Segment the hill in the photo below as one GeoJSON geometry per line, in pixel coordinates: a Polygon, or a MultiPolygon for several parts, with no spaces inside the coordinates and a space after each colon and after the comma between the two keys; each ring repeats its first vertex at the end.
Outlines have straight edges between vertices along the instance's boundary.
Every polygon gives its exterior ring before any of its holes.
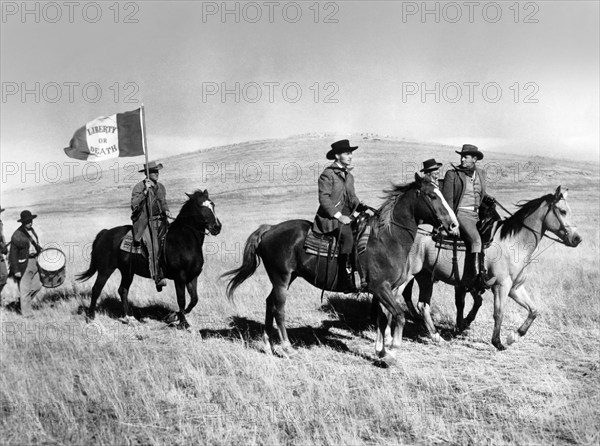
{"type": "MultiPolygon", "coordinates": [[[[256,141],[215,148],[161,160],[166,168],[160,173],[175,215],[189,191],[209,189],[224,230],[216,237],[207,238],[204,246],[205,268],[198,280],[199,303],[188,318],[194,330],[184,333],[168,328],[163,318],[177,307],[172,283],[159,295],[150,281],[136,278],[129,295],[138,324],[122,325],[116,272],[102,292],[96,321],[86,324],[83,314],[89,303],[93,280],[79,284],[73,277],[89,265],[91,242],[99,229],[129,223],[129,191],[143,176],[120,159],[121,169],[106,169],[98,179],[75,177],[73,181],[35,186],[3,193],[5,235],[10,237],[21,209],[28,208],[40,216],[34,222],[44,244],[58,245],[67,255],[67,281],[61,288],[41,291],[33,319],[26,320],[12,310],[17,288],[11,283],[5,288],[0,316],[2,324],[0,375],[0,443],[147,444],[590,444],[598,443],[600,370],[597,352],[600,320],[598,275],[600,174],[598,166],[576,161],[489,152],[482,147],[490,192],[511,211],[515,202],[553,192],[559,184],[570,188],[569,199],[583,243],[574,250],[545,241],[543,254],[529,267],[526,285],[540,313],[524,340],[501,353],[491,346],[493,299],[489,292],[471,329],[464,337],[453,334],[455,311],[452,287],[436,283],[432,303],[433,320],[448,343],[431,345],[415,321],[408,321],[398,363],[389,369],[375,367],[373,322],[370,318],[370,297],[327,293],[321,303],[318,290],[300,279],[290,286],[286,317],[290,338],[298,353],[291,360],[259,352],[265,303],[271,285],[262,267],[237,290],[235,303],[227,302],[220,274],[239,265],[246,237],[259,225],[295,218],[312,219],[317,207],[317,177],[326,164],[328,144],[344,135],[303,135],[285,139],[256,141]]],[[[366,202],[377,207],[382,190],[393,182],[409,182],[423,159],[434,157],[445,164],[459,160],[452,147],[390,139],[371,135],[353,135],[350,141],[360,146],[354,158],[357,193],[366,202]]],[[[503,337],[522,323],[526,312],[510,300],[504,317],[503,337]]]]}

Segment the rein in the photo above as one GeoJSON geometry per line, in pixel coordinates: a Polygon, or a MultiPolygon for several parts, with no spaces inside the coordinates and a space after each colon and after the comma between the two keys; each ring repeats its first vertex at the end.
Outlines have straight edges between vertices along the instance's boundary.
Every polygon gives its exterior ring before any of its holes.
{"type": "MultiPolygon", "coordinates": [[[[536,237],[537,242],[537,234],[539,234],[543,237],[545,237],[554,242],[556,242],[565,245],[567,244],[561,239],[552,237],[546,234],[546,231],[537,231],[522,222],[523,227],[533,232],[536,237]]],[[[560,224],[559,231],[567,233],[567,229],[562,220],[556,213],[554,203],[551,203],[542,221],[544,222],[551,209],[560,224]]],[[[503,210],[511,216],[515,215],[509,211],[500,203],[497,200],[495,203],[503,210]]],[[[543,249],[546,250],[547,248],[543,249]]]]}

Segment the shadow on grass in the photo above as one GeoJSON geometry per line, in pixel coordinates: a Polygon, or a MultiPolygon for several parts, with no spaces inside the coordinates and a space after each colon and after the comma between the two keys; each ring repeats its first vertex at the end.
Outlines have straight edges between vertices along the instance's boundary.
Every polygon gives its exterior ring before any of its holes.
{"type": "MultiPolygon", "coordinates": [[[[143,307],[138,307],[129,300],[129,314],[139,321],[146,319],[150,319],[162,322],[169,323],[173,320],[174,311],[168,307],[162,304],[154,304],[143,307]]],[[[96,310],[96,314],[103,314],[113,319],[118,319],[124,316],[121,301],[119,297],[111,296],[106,296],[97,302],[96,310]]],[[[77,314],[87,314],[90,305],[80,305],[77,310],[77,314]]],[[[81,294],[81,297],[89,302],[91,298],[91,290],[90,292],[81,294]]]]}

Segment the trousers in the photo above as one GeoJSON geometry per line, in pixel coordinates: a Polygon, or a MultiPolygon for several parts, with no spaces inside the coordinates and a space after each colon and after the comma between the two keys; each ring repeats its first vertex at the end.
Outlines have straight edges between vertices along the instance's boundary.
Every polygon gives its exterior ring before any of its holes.
{"type": "Polygon", "coordinates": [[[37,262],[35,258],[29,258],[28,260],[26,269],[19,281],[18,284],[20,296],[20,302],[21,314],[24,316],[31,316],[33,312],[31,304],[36,295],[42,287],[37,266],[37,262]]]}
{"type": "Polygon", "coordinates": [[[457,215],[457,219],[460,226],[460,233],[461,239],[466,243],[467,252],[474,253],[480,253],[482,250],[482,242],[477,228],[478,214],[474,211],[458,209],[457,215]]]}

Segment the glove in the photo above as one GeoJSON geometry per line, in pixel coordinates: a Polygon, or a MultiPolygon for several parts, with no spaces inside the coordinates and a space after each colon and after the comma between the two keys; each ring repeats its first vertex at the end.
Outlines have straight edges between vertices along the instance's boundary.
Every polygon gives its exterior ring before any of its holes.
{"type": "Polygon", "coordinates": [[[485,203],[489,205],[492,205],[496,203],[496,199],[493,197],[489,195],[485,195],[487,196],[484,199],[485,203]]]}
{"type": "Polygon", "coordinates": [[[361,202],[357,205],[356,210],[358,213],[363,212],[369,209],[369,208],[365,203],[361,202]]]}

